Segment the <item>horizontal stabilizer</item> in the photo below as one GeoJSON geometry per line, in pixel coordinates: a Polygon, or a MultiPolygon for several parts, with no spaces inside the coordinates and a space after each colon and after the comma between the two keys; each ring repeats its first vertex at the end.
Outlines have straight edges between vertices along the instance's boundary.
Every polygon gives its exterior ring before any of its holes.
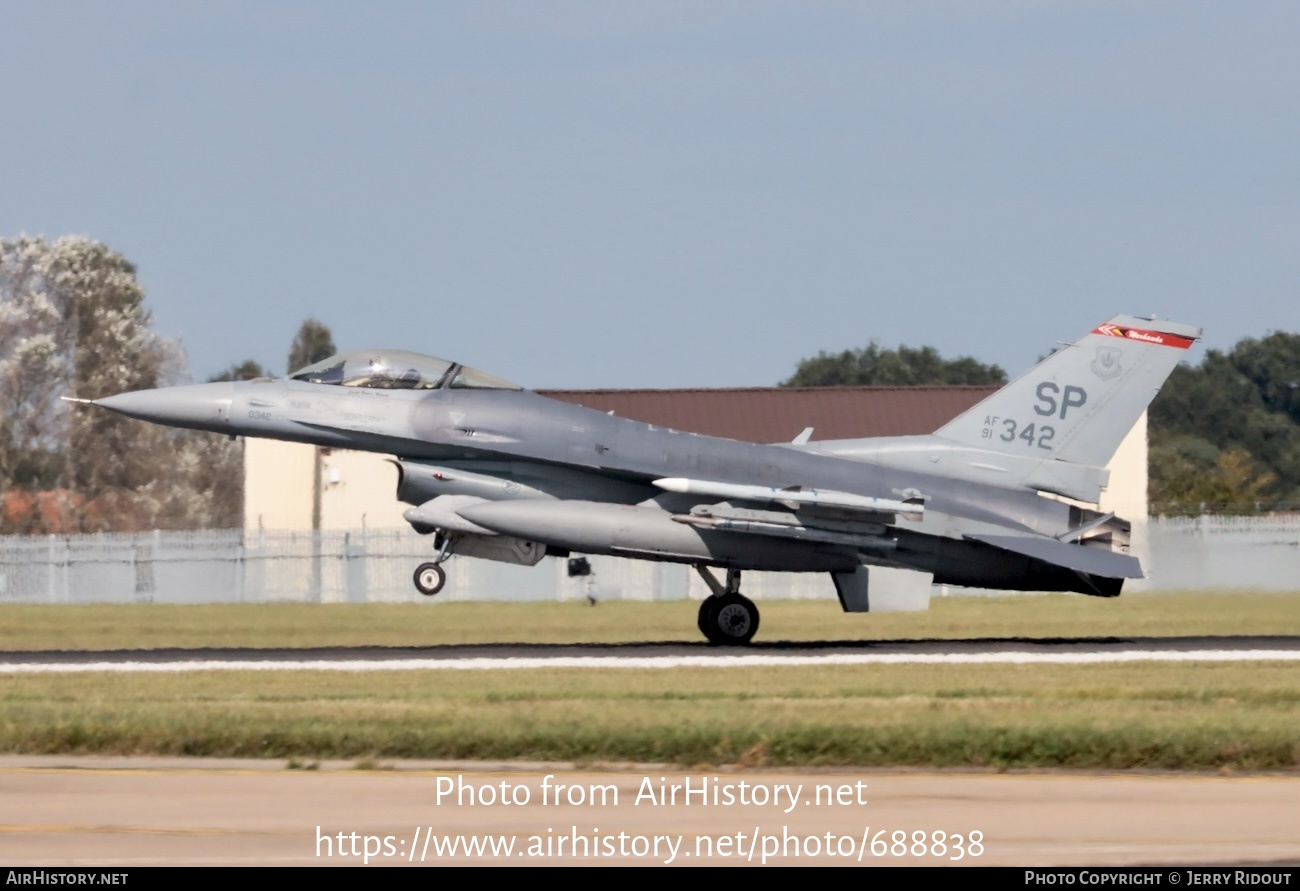
{"type": "Polygon", "coordinates": [[[966,538],[1086,574],[1108,578],[1144,578],[1139,559],[1132,556],[1098,548],[1089,547],[1048,538],[1009,535],[967,534],[966,538]]]}

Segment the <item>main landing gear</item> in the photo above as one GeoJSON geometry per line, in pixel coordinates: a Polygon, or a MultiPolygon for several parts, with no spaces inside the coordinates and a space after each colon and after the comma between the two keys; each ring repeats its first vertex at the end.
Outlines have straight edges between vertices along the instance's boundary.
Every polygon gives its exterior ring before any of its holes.
{"type": "Polygon", "coordinates": [[[717,580],[704,564],[694,564],[696,569],[713,593],[700,604],[697,624],[702,634],[714,645],[745,645],[751,641],[759,627],[759,611],[754,603],[739,592],[741,574],[739,570],[727,569],[725,586],[717,580]]]}
{"type": "Polygon", "coordinates": [[[439,593],[445,585],[446,579],[446,573],[441,566],[452,554],[453,540],[451,536],[441,532],[439,537],[435,539],[435,543],[439,548],[439,553],[433,562],[426,562],[417,567],[414,574],[414,583],[417,590],[425,596],[433,596],[439,593]]]}

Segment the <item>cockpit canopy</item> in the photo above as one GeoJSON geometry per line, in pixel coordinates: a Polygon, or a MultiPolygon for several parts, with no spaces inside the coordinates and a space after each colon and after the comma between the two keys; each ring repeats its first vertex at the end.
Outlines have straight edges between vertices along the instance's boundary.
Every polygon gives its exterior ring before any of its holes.
{"type": "Polygon", "coordinates": [[[451,361],[400,350],[358,350],[336,355],[291,374],[290,379],[322,384],[385,389],[498,389],[521,390],[519,386],[475,369],[451,361]]]}

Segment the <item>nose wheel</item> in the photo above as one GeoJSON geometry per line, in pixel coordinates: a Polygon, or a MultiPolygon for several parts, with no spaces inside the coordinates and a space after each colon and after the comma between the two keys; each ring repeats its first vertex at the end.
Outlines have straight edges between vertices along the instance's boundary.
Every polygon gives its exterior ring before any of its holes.
{"type": "Polygon", "coordinates": [[[419,565],[415,571],[413,579],[416,588],[423,596],[436,596],[443,588],[446,582],[446,572],[441,566],[451,555],[453,540],[450,535],[440,534],[435,541],[439,548],[439,553],[433,562],[427,562],[419,565]]]}
{"type": "Polygon", "coordinates": [[[429,562],[420,565],[414,572],[414,583],[417,590],[425,596],[433,596],[439,593],[445,585],[446,579],[446,573],[438,563],[429,562]]]}
{"type": "Polygon", "coordinates": [[[736,570],[728,570],[726,586],[722,585],[703,565],[696,565],[696,569],[708,584],[713,593],[702,602],[698,613],[697,626],[711,645],[747,645],[758,631],[760,617],[758,609],[753,602],[739,592],[740,572],[736,570]]]}

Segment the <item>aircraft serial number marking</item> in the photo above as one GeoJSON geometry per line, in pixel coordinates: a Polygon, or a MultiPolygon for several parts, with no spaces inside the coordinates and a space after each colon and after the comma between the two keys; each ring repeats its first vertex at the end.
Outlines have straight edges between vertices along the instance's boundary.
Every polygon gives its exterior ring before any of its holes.
{"type": "Polygon", "coordinates": [[[1014,419],[992,416],[986,418],[984,427],[981,433],[982,438],[987,439],[997,438],[1006,442],[1023,441],[1026,448],[1037,448],[1050,451],[1056,431],[1052,426],[1033,423],[1024,424],[1014,419]]]}

